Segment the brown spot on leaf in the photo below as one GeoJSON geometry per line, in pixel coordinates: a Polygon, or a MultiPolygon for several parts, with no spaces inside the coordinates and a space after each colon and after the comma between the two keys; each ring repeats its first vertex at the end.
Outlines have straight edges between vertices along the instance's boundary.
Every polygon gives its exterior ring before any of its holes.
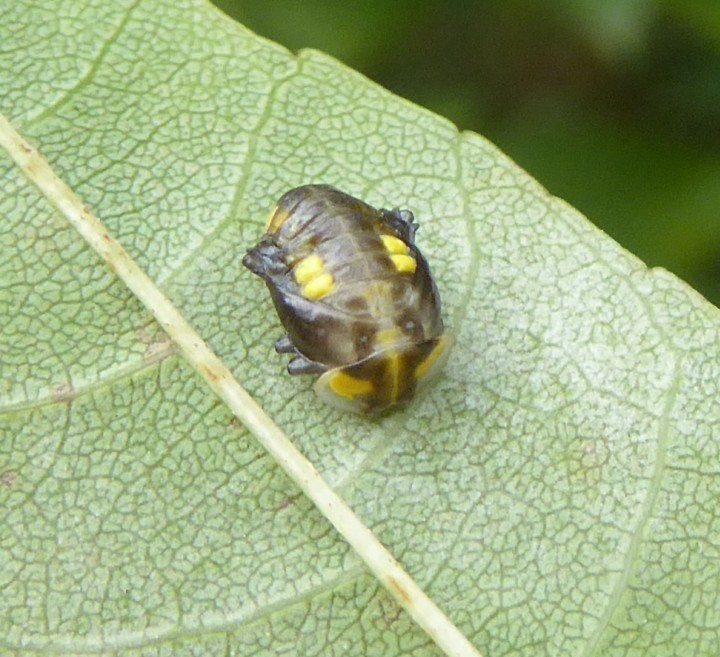
{"type": "Polygon", "coordinates": [[[7,488],[11,488],[19,478],[19,473],[14,470],[7,470],[5,471],[0,471],[0,486],[3,486],[7,488]]]}
{"type": "Polygon", "coordinates": [[[217,382],[220,378],[213,368],[205,364],[201,365],[203,371],[207,373],[207,375],[212,381],[217,382]]]}
{"type": "Polygon", "coordinates": [[[408,591],[404,587],[395,577],[390,576],[388,579],[388,585],[391,591],[397,594],[401,601],[407,605],[410,605],[412,602],[412,597],[408,591]]]}
{"type": "Polygon", "coordinates": [[[145,350],[143,356],[146,362],[152,363],[163,359],[175,352],[175,345],[167,334],[159,330],[152,330],[152,328],[145,327],[136,331],[136,337],[140,343],[145,345],[145,350]]]}
{"type": "Polygon", "coordinates": [[[282,510],[287,508],[294,504],[297,499],[302,496],[300,494],[293,496],[288,496],[281,500],[278,506],[278,510],[282,510]]]}
{"type": "Polygon", "coordinates": [[[72,384],[69,380],[68,382],[59,385],[53,389],[51,395],[53,400],[59,402],[65,402],[74,400],[76,396],[76,393],[72,384]]]}
{"type": "Polygon", "coordinates": [[[381,616],[385,624],[389,626],[397,622],[401,615],[401,608],[393,601],[381,598],[379,600],[379,604],[381,611],[381,616]]]}

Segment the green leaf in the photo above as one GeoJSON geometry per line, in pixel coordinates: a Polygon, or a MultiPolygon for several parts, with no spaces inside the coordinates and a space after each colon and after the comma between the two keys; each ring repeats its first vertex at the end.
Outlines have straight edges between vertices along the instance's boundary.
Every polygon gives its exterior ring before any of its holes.
{"type": "MultiPolygon", "coordinates": [[[[249,33],[203,2],[97,2],[8,2],[0,26],[0,108],[94,211],[412,574],[487,657],[502,655],[714,655],[720,636],[718,440],[719,320],[717,310],[669,273],[647,268],[542,188],[486,141],[390,94],[319,52],[292,54],[249,33]],[[262,286],[240,266],[241,255],[259,236],[265,216],[283,190],[307,182],[328,182],[380,206],[410,207],[421,222],[419,241],[434,270],[456,345],[443,378],[408,411],[375,420],[341,414],[314,399],[311,379],[290,379],[271,345],[280,329],[262,286]]],[[[76,655],[438,655],[438,651],[366,571],[360,561],[169,344],[148,313],[3,153],[0,166],[0,509],[0,654],[76,655]]]]}

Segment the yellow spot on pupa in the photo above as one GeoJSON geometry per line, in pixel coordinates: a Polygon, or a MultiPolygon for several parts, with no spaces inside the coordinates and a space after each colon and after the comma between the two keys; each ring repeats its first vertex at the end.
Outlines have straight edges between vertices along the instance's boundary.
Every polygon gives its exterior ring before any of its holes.
{"type": "Polygon", "coordinates": [[[417,267],[417,262],[411,255],[395,254],[390,256],[390,258],[396,270],[400,273],[414,273],[417,267]]]}
{"type": "Polygon", "coordinates": [[[325,272],[315,276],[302,286],[301,291],[302,295],[309,299],[318,299],[326,295],[332,291],[334,287],[334,280],[332,274],[325,272]]]}
{"type": "Polygon", "coordinates": [[[373,386],[372,382],[365,379],[360,379],[352,376],[340,370],[332,374],[328,383],[329,387],[338,395],[349,399],[353,399],[358,396],[373,391],[373,386]]]}
{"type": "Polygon", "coordinates": [[[301,287],[301,294],[307,298],[315,300],[320,298],[331,292],[334,286],[334,279],[332,275],[324,270],[324,261],[319,255],[314,254],[304,258],[297,263],[293,270],[293,275],[296,281],[301,287]]]}
{"type": "Polygon", "coordinates": [[[417,266],[416,260],[409,254],[410,252],[408,245],[396,236],[385,234],[380,236],[384,246],[389,255],[395,269],[401,273],[414,273],[417,266]]]}
{"type": "Polygon", "coordinates": [[[299,261],[292,272],[296,281],[301,286],[305,284],[313,278],[323,273],[324,263],[322,258],[317,255],[311,255],[299,261]]]}
{"type": "Polygon", "coordinates": [[[445,347],[445,341],[440,337],[437,344],[421,363],[415,368],[415,375],[416,379],[421,379],[432,365],[442,353],[445,347]]]}
{"type": "Polygon", "coordinates": [[[407,254],[409,250],[407,244],[400,239],[392,235],[383,234],[385,235],[381,235],[381,239],[385,248],[389,254],[407,254]]]}

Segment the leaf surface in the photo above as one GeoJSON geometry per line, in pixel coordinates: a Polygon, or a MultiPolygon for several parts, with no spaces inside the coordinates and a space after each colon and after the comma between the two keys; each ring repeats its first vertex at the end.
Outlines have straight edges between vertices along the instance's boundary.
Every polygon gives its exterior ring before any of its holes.
{"type": "MultiPolygon", "coordinates": [[[[204,2],[14,2],[0,26],[0,109],[43,154],[181,309],[235,373],[486,657],[505,655],[713,655],[720,636],[718,435],[719,325],[717,310],[668,273],[647,268],[540,186],[486,141],[379,88],[320,52],[292,54],[244,30],[204,2]],[[422,225],[418,238],[437,279],[455,346],[443,378],[408,411],[374,420],[341,414],[314,399],[311,379],[291,379],[271,344],[280,331],[265,290],[239,263],[243,252],[259,238],[267,211],[285,189],[308,182],[331,183],[380,207],[409,207],[422,225]]],[[[0,163],[0,509],[0,653],[11,655],[48,654],[437,655],[437,650],[364,569],[359,560],[175,352],[145,309],[3,154],[0,163]]]]}

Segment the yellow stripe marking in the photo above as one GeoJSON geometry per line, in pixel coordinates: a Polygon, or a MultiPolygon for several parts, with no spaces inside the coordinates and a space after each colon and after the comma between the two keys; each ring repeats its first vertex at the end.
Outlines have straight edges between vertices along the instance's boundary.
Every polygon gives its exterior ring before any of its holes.
{"type": "Polygon", "coordinates": [[[396,270],[400,273],[414,273],[417,267],[417,262],[412,256],[408,255],[395,254],[390,256],[390,258],[396,270]]]}
{"type": "Polygon", "coordinates": [[[397,327],[390,327],[377,332],[375,338],[375,345],[381,353],[385,366],[386,375],[389,386],[389,398],[393,403],[398,399],[401,385],[402,363],[402,357],[394,347],[402,340],[403,336],[401,330],[397,327]]]}
{"type": "Polygon", "coordinates": [[[415,375],[416,379],[421,379],[432,365],[442,353],[445,347],[445,341],[440,337],[438,343],[421,363],[415,368],[415,375]]]}
{"type": "Polygon", "coordinates": [[[290,213],[286,210],[280,209],[277,205],[270,213],[266,222],[265,229],[265,233],[272,234],[276,232],[288,218],[290,213]]]}
{"type": "Polygon", "coordinates": [[[328,382],[329,387],[338,395],[349,399],[353,399],[360,395],[373,391],[373,386],[372,382],[365,379],[360,379],[352,376],[342,371],[336,371],[330,378],[328,382]]]}
{"type": "Polygon", "coordinates": [[[378,350],[383,350],[396,344],[402,337],[402,333],[398,327],[391,327],[389,328],[378,331],[375,336],[375,344],[378,348],[378,350]]]}
{"type": "Polygon", "coordinates": [[[390,398],[392,402],[395,402],[399,396],[401,364],[401,358],[395,350],[392,350],[387,357],[387,371],[390,378],[390,398]]]}

